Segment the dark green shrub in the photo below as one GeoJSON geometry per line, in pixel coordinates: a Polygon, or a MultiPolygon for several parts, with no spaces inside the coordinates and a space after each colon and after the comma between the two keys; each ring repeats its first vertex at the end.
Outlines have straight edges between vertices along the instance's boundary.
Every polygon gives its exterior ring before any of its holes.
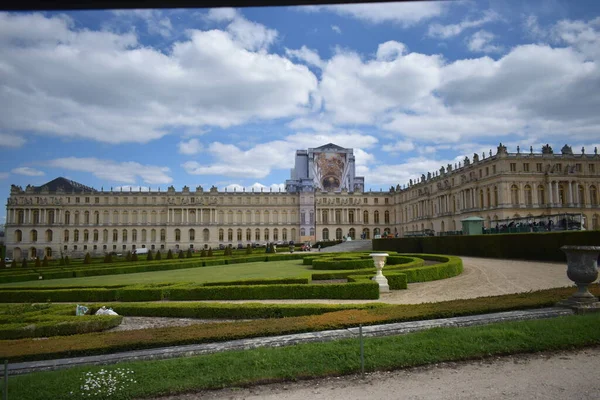
{"type": "Polygon", "coordinates": [[[49,265],[49,261],[47,255],[45,255],[42,262],[42,265],[44,268],[48,268],[49,265]]]}
{"type": "Polygon", "coordinates": [[[184,250],[180,250],[178,254],[178,258],[181,259],[185,258],[185,255],[183,251],[184,250]]]}
{"type": "Polygon", "coordinates": [[[6,268],[7,266],[3,257],[2,259],[1,257],[0,262],[0,268],[6,268]]]}
{"type": "Polygon", "coordinates": [[[188,248],[186,256],[186,258],[192,258],[193,256],[193,254],[191,248],[188,248]]]}
{"type": "Polygon", "coordinates": [[[13,259],[12,263],[11,261],[11,268],[13,268],[13,269],[17,267],[17,265],[16,260],[13,259]]]}
{"type": "Polygon", "coordinates": [[[36,269],[42,268],[41,267],[41,262],[38,256],[37,258],[36,256],[35,260],[34,265],[36,269]]]}
{"type": "Polygon", "coordinates": [[[160,261],[162,258],[160,250],[158,250],[156,254],[155,260],[160,261]]]}
{"type": "Polygon", "coordinates": [[[59,266],[61,266],[65,265],[65,261],[63,256],[61,256],[61,258],[59,260],[59,266]]]}
{"type": "Polygon", "coordinates": [[[111,253],[107,253],[106,255],[105,253],[104,259],[104,263],[111,263],[113,262],[112,255],[111,253]]]}
{"type": "Polygon", "coordinates": [[[27,260],[24,256],[21,267],[24,268],[28,268],[27,261],[27,260]]]}
{"type": "Polygon", "coordinates": [[[137,252],[136,254],[135,252],[131,254],[131,261],[134,262],[138,261],[138,257],[137,252]]]}
{"type": "Polygon", "coordinates": [[[171,249],[169,249],[167,253],[166,259],[173,259],[173,255],[171,249]]]}
{"type": "Polygon", "coordinates": [[[209,257],[213,257],[213,252],[212,247],[209,247],[207,255],[209,257]]]}
{"type": "Polygon", "coordinates": [[[246,250],[245,254],[248,255],[252,254],[253,250],[250,244],[247,244],[246,250]]]}
{"type": "Polygon", "coordinates": [[[64,264],[68,266],[70,264],[70,260],[68,256],[65,256],[64,263],[64,264]]]}
{"type": "Polygon", "coordinates": [[[147,256],[146,261],[153,261],[153,257],[152,252],[153,251],[149,250],[147,256]]]}
{"type": "Polygon", "coordinates": [[[200,257],[203,258],[207,256],[206,252],[207,251],[203,248],[200,253],[200,257]]]}
{"type": "Polygon", "coordinates": [[[125,261],[129,262],[132,261],[132,255],[130,251],[127,251],[125,258],[125,261]]]}
{"type": "Polygon", "coordinates": [[[91,257],[89,253],[90,252],[86,253],[85,258],[84,256],[83,264],[91,264],[91,257]]]}

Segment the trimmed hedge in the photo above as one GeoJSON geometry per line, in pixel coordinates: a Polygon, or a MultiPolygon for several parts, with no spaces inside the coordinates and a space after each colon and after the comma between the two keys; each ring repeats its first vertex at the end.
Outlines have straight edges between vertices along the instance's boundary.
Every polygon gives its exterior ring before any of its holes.
{"type": "MultiPolygon", "coordinates": [[[[126,316],[166,317],[210,319],[263,319],[293,317],[309,315],[319,315],[329,312],[353,309],[370,309],[388,307],[381,303],[373,303],[348,305],[332,304],[273,304],[251,303],[240,304],[220,303],[184,303],[170,302],[168,303],[128,303],[102,304],[111,308],[121,315],[126,316]]],[[[100,306],[95,304],[87,306],[95,312],[100,306]]]]}
{"type": "Polygon", "coordinates": [[[378,251],[395,251],[401,253],[421,253],[458,255],[479,257],[566,262],[566,256],[559,248],[565,245],[583,245],[591,246],[600,244],[600,230],[593,231],[572,231],[537,233],[525,233],[478,235],[423,237],[380,239],[373,240],[373,250],[378,251]]]}
{"type": "Polygon", "coordinates": [[[251,279],[234,281],[214,282],[209,282],[203,283],[203,286],[232,286],[255,285],[260,285],[289,284],[309,284],[309,278],[266,278],[264,279],[251,279]]]}
{"type": "Polygon", "coordinates": [[[344,259],[338,260],[331,258],[325,259],[312,259],[312,268],[316,270],[344,270],[361,269],[368,268],[373,266],[373,259],[344,259]]]}

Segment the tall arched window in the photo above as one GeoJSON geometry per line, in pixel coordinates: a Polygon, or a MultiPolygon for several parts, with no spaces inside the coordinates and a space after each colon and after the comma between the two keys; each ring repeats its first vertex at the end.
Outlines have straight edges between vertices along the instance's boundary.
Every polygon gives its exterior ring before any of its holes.
{"type": "Polygon", "coordinates": [[[210,233],[209,229],[205,228],[204,230],[203,228],[203,239],[206,243],[207,242],[210,240],[210,233]]]}
{"type": "Polygon", "coordinates": [[[89,240],[89,232],[86,228],[83,232],[83,240],[84,242],[88,242],[89,240]]]}
{"type": "Polygon", "coordinates": [[[348,213],[348,217],[349,221],[348,222],[352,224],[354,223],[354,210],[349,210],[348,213]]]}
{"type": "Polygon", "coordinates": [[[53,238],[53,231],[49,229],[45,231],[45,241],[48,242],[52,242],[53,238]]]}
{"type": "Polygon", "coordinates": [[[498,187],[496,186],[494,186],[494,206],[497,207],[498,207],[499,202],[498,193],[498,187]]]}
{"type": "Polygon", "coordinates": [[[233,229],[229,228],[227,234],[228,232],[228,242],[232,242],[233,240],[233,229]]]}
{"type": "Polygon", "coordinates": [[[132,242],[137,242],[137,229],[133,229],[132,232],[132,242]]]}
{"type": "Polygon", "coordinates": [[[384,213],[384,222],[385,224],[389,224],[390,222],[390,215],[389,211],[386,210],[384,213]]]}
{"type": "Polygon", "coordinates": [[[596,186],[592,185],[591,187],[590,185],[590,201],[591,205],[598,205],[598,198],[596,186]]]}
{"type": "Polygon", "coordinates": [[[365,210],[363,213],[363,223],[368,224],[369,222],[369,216],[368,211],[365,210]]]}
{"type": "Polygon", "coordinates": [[[322,213],[322,223],[324,224],[328,224],[328,210],[323,210],[322,213]]]}
{"type": "Polygon", "coordinates": [[[48,224],[54,224],[55,222],[55,214],[53,210],[49,210],[47,216],[48,224]]]}
{"type": "Polygon", "coordinates": [[[109,230],[105,229],[103,231],[103,241],[105,244],[108,240],[108,231],[109,230]]]}
{"type": "Polygon", "coordinates": [[[300,231],[300,235],[302,236],[306,236],[305,232],[305,228],[301,228],[300,231]]]}
{"type": "Polygon", "coordinates": [[[586,203],[584,187],[583,185],[577,185],[578,195],[578,200],[580,205],[584,206],[586,203]]]}
{"type": "Polygon", "coordinates": [[[260,241],[260,229],[256,228],[255,231],[255,241],[260,241]]]}
{"type": "Polygon", "coordinates": [[[63,236],[64,236],[63,239],[64,242],[69,242],[70,238],[69,230],[65,230],[63,236]]]}
{"type": "Polygon", "coordinates": [[[514,206],[518,206],[519,204],[519,188],[515,185],[513,184],[511,187],[511,204],[514,206]]]}
{"type": "Polygon", "coordinates": [[[524,190],[525,204],[528,206],[532,206],[532,190],[530,185],[526,185],[524,188],[524,190]]]}
{"type": "MultiPolygon", "coordinates": [[[[22,231],[20,230],[16,230],[14,234],[15,239],[15,243],[16,242],[18,243],[22,241],[22,231]]],[[[69,231],[64,231],[67,232],[69,231]]],[[[68,235],[67,236],[68,238],[68,235]]],[[[67,240],[68,242],[68,239],[67,240]]]]}
{"type": "Polygon", "coordinates": [[[219,229],[218,234],[219,240],[220,242],[224,241],[224,231],[223,229],[219,229]]]}
{"type": "Polygon", "coordinates": [[[355,228],[350,228],[349,233],[349,235],[354,241],[355,237],[355,228]]]}
{"type": "Polygon", "coordinates": [[[39,224],[40,220],[39,215],[39,210],[34,210],[33,213],[33,224],[39,224]]]}
{"type": "Polygon", "coordinates": [[[97,211],[95,211],[94,214],[94,223],[95,225],[99,225],[100,223],[100,213],[97,211]]]}
{"type": "Polygon", "coordinates": [[[241,228],[238,228],[236,232],[237,241],[240,242],[243,240],[243,232],[241,228]]]}
{"type": "Polygon", "coordinates": [[[127,231],[128,230],[124,229],[122,231],[122,242],[127,242],[128,238],[127,235],[128,237],[127,231]]]}
{"type": "Polygon", "coordinates": [[[166,231],[165,229],[161,229],[160,234],[160,240],[161,242],[165,242],[166,240],[166,231]]]}
{"type": "Polygon", "coordinates": [[[479,193],[479,208],[484,208],[485,204],[484,203],[484,192],[482,188],[479,193]]]}
{"type": "Polygon", "coordinates": [[[380,223],[379,213],[380,212],[376,210],[375,212],[374,210],[374,223],[376,224],[380,223]]]}
{"type": "Polygon", "coordinates": [[[141,240],[142,242],[146,242],[147,240],[147,233],[146,229],[142,229],[141,232],[141,240]]]}
{"type": "Polygon", "coordinates": [[[78,242],[79,240],[79,231],[80,230],[76,229],[74,231],[74,242],[78,242]]]}
{"type": "Polygon", "coordinates": [[[322,239],[325,240],[329,240],[329,230],[326,228],[325,227],[322,231],[322,239]]]}
{"type": "Polygon", "coordinates": [[[89,211],[85,211],[84,216],[84,224],[89,225],[90,223],[90,215],[89,211]]]}
{"type": "Polygon", "coordinates": [[[364,238],[366,239],[370,239],[370,232],[369,228],[364,228],[363,230],[364,238]]]}
{"type": "Polygon", "coordinates": [[[264,239],[265,241],[269,241],[270,239],[269,230],[268,228],[264,230],[264,239]]]}
{"type": "Polygon", "coordinates": [[[296,239],[296,230],[297,229],[293,228],[291,230],[291,235],[290,240],[295,241],[296,239]]]}
{"type": "Polygon", "coordinates": [[[118,240],[118,231],[119,230],[115,229],[113,231],[113,239],[112,237],[113,242],[117,242],[118,240]]]}
{"type": "Polygon", "coordinates": [[[64,215],[65,224],[68,225],[71,223],[70,212],[68,211],[66,211],[64,215]]]}
{"type": "Polygon", "coordinates": [[[336,231],[336,240],[341,240],[343,235],[342,233],[342,229],[341,228],[337,228],[336,231]]]}
{"type": "Polygon", "coordinates": [[[93,240],[94,242],[98,242],[99,238],[99,231],[96,229],[94,229],[93,234],[93,240]]]}
{"type": "Polygon", "coordinates": [[[248,242],[252,240],[251,230],[252,229],[248,228],[246,230],[246,241],[248,241],[248,242]]]}
{"type": "Polygon", "coordinates": [[[287,230],[288,229],[284,228],[282,230],[282,239],[283,241],[287,241],[288,239],[287,230]]]}
{"type": "Polygon", "coordinates": [[[149,236],[151,236],[150,241],[152,242],[156,242],[156,229],[152,229],[151,231],[151,235],[149,236]]]}
{"type": "Polygon", "coordinates": [[[544,205],[546,204],[545,195],[545,189],[543,185],[538,185],[538,204],[540,205],[544,205]]]}
{"type": "Polygon", "coordinates": [[[189,241],[195,241],[195,230],[193,229],[189,229],[189,234],[188,232],[189,237],[189,241]]]}
{"type": "Polygon", "coordinates": [[[181,240],[181,231],[179,229],[175,229],[175,241],[178,242],[181,240]]]}

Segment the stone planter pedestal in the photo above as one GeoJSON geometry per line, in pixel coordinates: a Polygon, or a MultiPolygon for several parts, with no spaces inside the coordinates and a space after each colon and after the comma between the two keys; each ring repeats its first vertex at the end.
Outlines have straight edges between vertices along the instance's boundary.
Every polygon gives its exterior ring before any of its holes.
{"type": "Polygon", "coordinates": [[[374,263],[377,270],[377,274],[371,279],[375,281],[379,284],[379,289],[380,293],[386,292],[390,291],[387,279],[383,274],[382,271],[385,264],[386,259],[389,255],[386,253],[371,253],[370,256],[374,259],[374,263]]]}
{"type": "Polygon", "coordinates": [[[588,285],[594,282],[598,277],[598,266],[597,262],[600,251],[600,246],[564,246],[560,249],[567,254],[567,276],[578,286],[578,291],[569,298],[556,304],[559,306],[572,308],[578,313],[594,311],[600,311],[600,301],[588,291],[588,285]]]}

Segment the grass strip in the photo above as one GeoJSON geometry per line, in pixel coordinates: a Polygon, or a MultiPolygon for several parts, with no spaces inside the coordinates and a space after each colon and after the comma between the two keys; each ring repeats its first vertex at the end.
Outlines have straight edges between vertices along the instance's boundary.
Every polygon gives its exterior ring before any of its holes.
{"type": "MultiPolygon", "coordinates": [[[[132,370],[136,381],[110,397],[122,400],[236,386],[246,386],[261,383],[350,374],[360,371],[359,348],[358,338],[333,342],[305,344],[281,348],[263,348],[244,351],[228,352],[185,358],[140,362],[121,363],[117,366],[103,367],[110,370],[118,367],[132,370]]],[[[551,319],[501,323],[465,328],[437,328],[412,334],[390,337],[364,339],[366,371],[398,369],[440,362],[467,360],[508,354],[573,349],[600,344],[600,313],[551,319]]],[[[90,372],[97,374],[101,367],[91,366],[51,372],[34,373],[9,379],[11,397],[25,400],[66,399],[82,398],[79,387],[83,373],[90,372]]]]}
{"type": "MultiPolygon", "coordinates": [[[[576,291],[571,287],[516,294],[412,305],[397,305],[381,308],[337,311],[319,315],[292,317],[288,318],[208,324],[199,324],[187,326],[116,332],[94,333],[64,337],[52,337],[42,341],[29,339],[11,340],[0,340],[0,359],[7,359],[12,362],[101,354],[130,350],[199,343],[206,343],[256,337],[261,337],[341,328],[354,326],[440,318],[496,312],[520,309],[528,309],[552,306],[559,300],[567,298],[576,291]]],[[[600,293],[600,286],[591,284],[590,291],[597,297],[600,293]]]]}

